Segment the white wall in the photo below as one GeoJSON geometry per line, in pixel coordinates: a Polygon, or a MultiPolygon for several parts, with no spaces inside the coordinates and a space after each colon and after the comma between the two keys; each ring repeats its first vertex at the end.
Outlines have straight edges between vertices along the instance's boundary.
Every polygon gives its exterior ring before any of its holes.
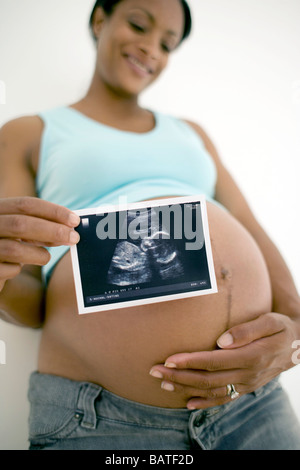
{"type": "MultiPolygon", "coordinates": [[[[195,26],[191,39],[174,55],[169,69],[156,85],[144,95],[143,105],[195,120],[204,126],[213,139],[224,161],[245,193],[256,215],[282,252],[300,289],[299,223],[300,117],[300,66],[299,55],[300,45],[299,30],[300,0],[190,0],[195,26]]],[[[86,26],[94,0],[0,0],[0,125],[12,118],[76,100],[84,93],[92,73],[94,53],[86,26]]],[[[28,405],[26,398],[28,376],[35,368],[40,333],[17,328],[0,322],[0,339],[6,343],[6,365],[0,365],[0,449],[26,449],[28,405]]],[[[284,374],[283,383],[289,392],[296,413],[300,418],[300,370],[296,368],[284,374]]]]}

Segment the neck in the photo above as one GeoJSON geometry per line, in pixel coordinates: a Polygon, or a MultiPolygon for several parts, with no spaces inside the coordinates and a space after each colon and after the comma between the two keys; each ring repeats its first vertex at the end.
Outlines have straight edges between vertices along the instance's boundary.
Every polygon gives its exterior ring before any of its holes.
{"type": "Polygon", "coordinates": [[[98,78],[96,73],[95,73],[86,95],[82,101],[92,110],[96,113],[99,112],[108,116],[119,116],[121,120],[124,117],[128,118],[130,115],[134,116],[141,109],[138,103],[138,96],[124,94],[113,89],[108,86],[98,78]]]}

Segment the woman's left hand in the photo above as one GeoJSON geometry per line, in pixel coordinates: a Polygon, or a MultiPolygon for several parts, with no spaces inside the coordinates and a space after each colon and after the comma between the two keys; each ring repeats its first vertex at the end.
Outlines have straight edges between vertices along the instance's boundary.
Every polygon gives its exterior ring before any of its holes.
{"type": "Polygon", "coordinates": [[[292,361],[294,342],[300,339],[300,321],[293,320],[288,316],[277,313],[267,313],[254,320],[232,327],[220,337],[217,343],[220,349],[209,351],[176,354],[168,357],[164,365],[155,365],[149,373],[162,381],[162,388],[174,393],[180,392],[186,396],[188,409],[203,409],[224,404],[232,400],[227,393],[227,384],[233,384],[240,395],[250,393],[263,386],[281,373],[296,365],[292,361]]]}

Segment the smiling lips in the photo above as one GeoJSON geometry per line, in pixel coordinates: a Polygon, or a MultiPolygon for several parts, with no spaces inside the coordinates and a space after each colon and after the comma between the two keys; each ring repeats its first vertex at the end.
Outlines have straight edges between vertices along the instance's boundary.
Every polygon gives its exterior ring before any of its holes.
{"type": "Polygon", "coordinates": [[[144,77],[150,75],[154,73],[154,71],[146,64],[140,61],[137,57],[130,55],[126,55],[127,62],[131,65],[133,70],[140,75],[144,77]]]}

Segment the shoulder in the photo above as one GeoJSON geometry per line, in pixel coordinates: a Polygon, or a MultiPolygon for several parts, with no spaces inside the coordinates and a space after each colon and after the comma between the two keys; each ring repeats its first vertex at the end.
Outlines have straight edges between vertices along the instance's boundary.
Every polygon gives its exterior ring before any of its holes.
{"type": "Polygon", "coordinates": [[[20,165],[31,165],[32,156],[40,144],[42,134],[44,125],[41,119],[37,116],[24,116],[9,121],[0,128],[0,152],[1,162],[5,161],[11,165],[15,163],[20,165]]]}
{"type": "Polygon", "coordinates": [[[43,124],[41,120],[38,116],[24,116],[8,121],[2,126],[0,130],[0,139],[2,148],[7,145],[11,145],[19,147],[24,147],[24,149],[29,149],[32,144],[40,137],[43,130],[43,124]]]}
{"type": "Polygon", "coordinates": [[[38,163],[38,158],[34,158],[35,155],[38,155],[38,151],[44,126],[42,120],[37,116],[24,116],[9,121],[0,128],[0,165],[2,173],[8,173],[16,175],[14,179],[23,172],[35,174],[35,159],[38,163]]]}
{"type": "Polygon", "coordinates": [[[206,149],[210,154],[214,160],[216,164],[220,163],[220,158],[217,150],[216,147],[211,138],[204,128],[198,124],[193,121],[188,120],[186,119],[182,119],[185,123],[189,125],[199,136],[201,138],[206,149]]]}
{"type": "Polygon", "coordinates": [[[16,135],[25,137],[29,140],[33,132],[34,136],[35,135],[40,132],[43,128],[43,123],[39,116],[35,115],[27,115],[29,116],[24,116],[13,119],[3,124],[0,129],[1,135],[10,136],[16,135]]]}

